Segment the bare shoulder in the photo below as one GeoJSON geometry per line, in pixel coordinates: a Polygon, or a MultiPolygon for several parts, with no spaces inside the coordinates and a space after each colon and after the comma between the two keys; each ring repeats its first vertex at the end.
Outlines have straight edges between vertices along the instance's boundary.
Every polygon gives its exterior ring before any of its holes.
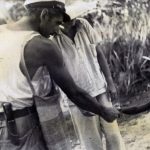
{"type": "Polygon", "coordinates": [[[61,60],[61,52],[57,45],[52,41],[48,39],[41,36],[37,36],[39,37],[34,37],[31,41],[30,40],[26,46],[26,53],[29,53],[27,54],[34,56],[32,57],[39,59],[37,60],[41,60],[44,63],[48,62],[47,61],[51,62],[55,62],[54,63],[59,60],[61,60]]]}
{"type": "Polygon", "coordinates": [[[28,49],[32,49],[33,51],[40,52],[44,54],[46,51],[51,52],[49,51],[53,51],[53,49],[57,49],[57,46],[50,40],[41,36],[36,36],[38,37],[35,37],[27,43],[26,49],[27,48],[28,49]]]}

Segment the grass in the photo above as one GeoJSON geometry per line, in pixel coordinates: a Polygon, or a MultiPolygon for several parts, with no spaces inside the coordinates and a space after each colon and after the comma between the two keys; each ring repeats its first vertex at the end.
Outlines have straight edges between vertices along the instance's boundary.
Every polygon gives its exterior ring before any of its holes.
{"type": "Polygon", "coordinates": [[[150,77],[150,67],[149,69],[150,62],[150,58],[149,60],[150,54],[150,25],[149,16],[145,11],[141,10],[137,15],[132,16],[128,15],[127,17],[123,16],[113,15],[113,16],[109,18],[109,24],[101,25],[103,30],[102,32],[103,36],[103,42],[101,45],[103,50],[106,55],[107,59],[109,63],[113,78],[118,90],[119,95],[123,97],[129,95],[133,96],[139,93],[147,90],[149,84],[148,84],[150,77]]]}

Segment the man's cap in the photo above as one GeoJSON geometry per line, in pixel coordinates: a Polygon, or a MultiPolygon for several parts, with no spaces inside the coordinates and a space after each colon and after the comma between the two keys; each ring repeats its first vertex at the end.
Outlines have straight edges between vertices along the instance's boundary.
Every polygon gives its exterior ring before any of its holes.
{"type": "Polygon", "coordinates": [[[54,3],[52,2],[56,3],[54,2],[59,3],[61,4],[59,5],[63,4],[61,5],[65,5],[65,0],[25,0],[24,6],[26,7],[28,5],[42,3],[48,3],[46,4],[50,3],[54,3]]]}
{"type": "Polygon", "coordinates": [[[65,4],[65,0],[25,0],[24,7],[28,9],[31,8],[51,8],[59,10],[64,16],[64,21],[69,21],[70,19],[69,15],[67,14],[66,13],[65,4]]]}
{"type": "Polygon", "coordinates": [[[96,8],[96,2],[83,2],[80,1],[76,2],[73,4],[66,7],[66,13],[71,17],[69,18],[73,19],[77,17],[80,17],[84,15],[90,11],[91,10],[96,8]]]}

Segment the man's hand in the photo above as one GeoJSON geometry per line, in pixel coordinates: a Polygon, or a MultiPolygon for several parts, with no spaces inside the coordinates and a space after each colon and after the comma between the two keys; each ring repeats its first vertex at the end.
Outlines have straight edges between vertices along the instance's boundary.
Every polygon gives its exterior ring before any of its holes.
{"type": "Polygon", "coordinates": [[[105,120],[109,122],[113,122],[114,120],[118,118],[120,113],[119,112],[115,107],[113,107],[112,103],[108,95],[106,94],[108,93],[104,93],[99,95],[95,98],[97,99],[99,104],[100,104],[101,110],[101,114],[100,116],[105,120]]]}
{"type": "Polygon", "coordinates": [[[116,119],[118,118],[119,114],[120,114],[118,110],[112,107],[108,107],[110,108],[103,106],[102,107],[103,110],[101,115],[103,119],[107,121],[108,122],[112,122],[116,119]]]}
{"type": "Polygon", "coordinates": [[[107,91],[112,100],[116,100],[118,95],[117,96],[117,91],[115,86],[114,83],[109,84],[108,82],[108,84],[107,91]]]}

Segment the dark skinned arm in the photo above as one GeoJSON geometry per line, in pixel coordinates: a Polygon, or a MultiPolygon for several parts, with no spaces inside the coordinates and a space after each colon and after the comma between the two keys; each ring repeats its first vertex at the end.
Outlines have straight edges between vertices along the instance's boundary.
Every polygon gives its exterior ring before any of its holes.
{"type": "MultiPolygon", "coordinates": [[[[58,47],[53,43],[49,40],[44,39],[36,39],[31,41],[28,45],[26,52],[28,52],[27,56],[27,66],[35,66],[38,67],[37,64],[40,66],[46,66],[51,76],[58,85],[61,88],[71,101],[81,108],[99,115],[103,117],[106,121],[111,122],[117,118],[118,114],[118,113],[113,110],[115,109],[107,109],[102,106],[93,98],[83,90],[77,86],[76,85],[73,80],[65,66],[63,60],[62,56],[58,47]]],[[[32,72],[32,71],[29,71],[29,75],[32,72]]],[[[28,68],[30,69],[30,67],[26,67],[28,68]]]]}
{"type": "Polygon", "coordinates": [[[116,89],[114,85],[110,70],[105,56],[102,50],[101,49],[99,43],[96,47],[97,55],[98,62],[102,71],[103,72],[106,79],[108,85],[108,89],[107,89],[112,99],[116,99],[117,98],[117,94],[116,89]]]}

